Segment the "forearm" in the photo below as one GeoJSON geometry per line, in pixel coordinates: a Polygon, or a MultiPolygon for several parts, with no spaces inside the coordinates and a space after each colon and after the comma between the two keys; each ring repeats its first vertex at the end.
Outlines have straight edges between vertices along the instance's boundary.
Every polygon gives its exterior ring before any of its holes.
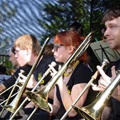
{"type": "Polygon", "coordinates": [[[52,115],[56,115],[59,109],[60,108],[55,105],[48,103],[50,108],[50,112],[52,115]]]}
{"type": "MultiPolygon", "coordinates": [[[[70,107],[73,102],[71,95],[68,93],[68,90],[65,83],[64,84],[63,80],[59,86],[59,88],[61,96],[63,103],[64,106],[66,110],[67,111],[70,107]]],[[[74,109],[72,109],[68,114],[69,117],[72,117],[76,115],[76,113],[74,109]]]]}
{"type": "Polygon", "coordinates": [[[0,92],[4,91],[6,88],[3,84],[0,84],[0,92]]]}
{"type": "Polygon", "coordinates": [[[119,101],[120,101],[120,91],[119,93],[120,89],[120,85],[118,85],[115,89],[113,93],[112,92],[112,97],[113,97],[119,101]]]}
{"type": "Polygon", "coordinates": [[[103,110],[101,118],[101,120],[109,120],[110,115],[111,111],[111,108],[107,106],[103,109],[103,110]]]}

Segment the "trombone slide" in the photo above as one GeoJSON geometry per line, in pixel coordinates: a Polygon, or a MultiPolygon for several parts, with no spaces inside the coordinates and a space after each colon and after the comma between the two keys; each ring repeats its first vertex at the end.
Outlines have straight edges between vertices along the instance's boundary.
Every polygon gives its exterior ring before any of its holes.
{"type": "Polygon", "coordinates": [[[73,106],[73,107],[76,111],[77,112],[83,116],[86,120],[100,120],[102,112],[104,108],[104,107],[108,101],[111,96],[113,92],[120,82],[120,71],[119,73],[114,79],[111,83],[105,90],[106,91],[102,92],[100,96],[98,96],[98,97],[94,102],[87,106],[80,108],[82,109],[75,107],[77,106],[73,106]]]}

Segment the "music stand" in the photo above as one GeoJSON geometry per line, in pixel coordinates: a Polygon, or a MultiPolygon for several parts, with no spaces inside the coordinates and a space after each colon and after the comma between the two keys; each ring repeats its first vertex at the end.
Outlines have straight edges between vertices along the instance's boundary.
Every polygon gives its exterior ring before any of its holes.
{"type": "Polygon", "coordinates": [[[105,41],[97,41],[99,42],[94,42],[90,44],[91,47],[94,53],[100,62],[100,63],[104,60],[102,59],[106,59],[110,62],[113,62],[118,60],[120,57],[120,52],[119,54],[116,50],[112,50],[111,47],[110,49],[107,42],[105,41]]]}

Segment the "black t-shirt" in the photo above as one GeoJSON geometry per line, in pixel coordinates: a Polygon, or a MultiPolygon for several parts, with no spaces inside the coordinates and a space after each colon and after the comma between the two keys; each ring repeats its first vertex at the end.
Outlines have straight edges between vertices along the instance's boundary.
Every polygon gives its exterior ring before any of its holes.
{"type": "MultiPolygon", "coordinates": [[[[70,92],[73,86],[80,83],[88,83],[91,77],[92,73],[90,69],[83,63],[79,63],[78,65],[71,76],[69,82],[67,83],[68,91],[70,92]]],[[[57,94],[56,92],[57,97],[61,104],[61,106],[56,116],[56,119],[60,119],[64,114],[66,111],[63,105],[60,94],[58,86],[56,86],[57,88],[57,94]]],[[[67,115],[67,119],[73,120],[77,120],[77,119],[81,118],[79,114],[78,113],[75,117],[69,118],[67,115]]],[[[87,105],[87,103],[92,102],[88,99],[90,98],[88,96],[84,104],[85,105],[87,105]]]]}
{"type": "Polygon", "coordinates": [[[18,77],[18,75],[20,72],[20,70],[23,70],[24,71],[23,75],[27,76],[27,75],[29,72],[31,68],[31,66],[27,64],[27,65],[24,66],[19,68],[10,78],[2,83],[6,88],[8,88],[14,84],[18,77]]]}
{"type": "MultiPolygon", "coordinates": [[[[113,120],[120,120],[120,102],[114,98],[112,96],[107,104],[107,106],[111,107],[112,109],[112,113],[111,111],[110,118],[108,119],[113,120]]],[[[111,67],[114,65],[116,69],[117,70],[115,71],[120,70],[120,60],[117,61],[112,63],[111,63],[107,71],[107,73],[111,78],[111,67]]]]}
{"type": "MultiPolygon", "coordinates": [[[[52,61],[56,61],[55,60],[53,56],[43,56],[43,57],[36,68],[33,74],[34,74],[35,80],[38,80],[36,81],[40,80],[40,79],[42,76],[46,71],[49,67],[48,65],[51,64],[52,61]]],[[[49,74],[43,79],[45,80],[42,80],[41,84],[45,85],[51,78],[50,74],[49,74]]]]}
{"type": "MultiPolygon", "coordinates": [[[[49,68],[49,66],[47,65],[51,64],[52,61],[55,61],[54,56],[52,56],[44,55],[43,57],[36,68],[33,74],[34,74],[35,80],[38,81],[40,80],[43,75],[49,68]]],[[[50,81],[51,77],[50,73],[41,81],[40,85],[45,85],[50,81]]],[[[53,103],[53,100],[49,98],[48,97],[48,101],[51,103],[53,103]]],[[[54,67],[57,68],[58,68],[58,66],[54,67]]]]}
{"type": "MultiPolygon", "coordinates": [[[[36,68],[33,72],[34,76],[36,81],[38,81],[39,77],[40,74],[42,76],[48,68],[48,64],[50,64],[53,60],[54,62],[54,57],[50,56],[52,57],[48,56],[44,56],[42,60],[41,60],[36,68]]],[[[29,73],[32,66],[28,65],[26,65],[24,66],[19,68],[9,79],[4,82],[3,81],[3,85],[7,88],[8,88],[13,85],[18,77],[18,73],[20,72],[20,70],[26,71],[22,74],[26,76],[27,76],[28,72],[29,73]]],[[[51,78],[50,73],[48,76],[44,78],[44,82],[40,83],[43,84],[45,85],[51,78]]]]}

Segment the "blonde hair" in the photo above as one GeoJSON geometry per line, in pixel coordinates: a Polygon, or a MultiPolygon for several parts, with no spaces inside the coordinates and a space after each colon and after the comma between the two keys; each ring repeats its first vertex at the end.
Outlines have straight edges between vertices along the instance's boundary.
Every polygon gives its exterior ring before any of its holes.
{"type": "Polygon", "coordinates": [[[16,40],[14,43],[14,48],[18,47],[23,50],[25,49],[29,49],[32,50],[33,54],[37,56],[39,53],[41,48],[40,45],[39,41],[37,40],[35,36],[27,34],[21,36],[17,39],[16,40]]]}

